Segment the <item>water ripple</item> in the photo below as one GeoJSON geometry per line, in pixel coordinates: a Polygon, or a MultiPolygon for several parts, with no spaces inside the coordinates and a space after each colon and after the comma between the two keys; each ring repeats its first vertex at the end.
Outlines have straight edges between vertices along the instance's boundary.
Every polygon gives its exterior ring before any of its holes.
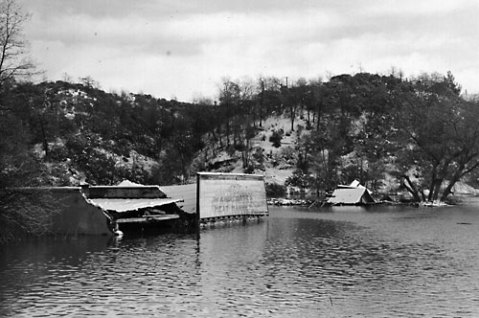
{"type": "Polygon", "coordinates": [[[0,259],[0,317],[156,317],[160,315],[175,317],[393,317],[479,317],[479,269],[477,229],[478,217],[466,216],[472,225],[458,231],[450,231],[447,226],[463,220],[464,211],[458,212],[458,219],[454,219],[454,211],[443,218],[415,211],[375,213],[356,211],[352,213],[315,213],[284,209],[270,212],[270,218],[257,224],[202,231],[199,242],[194,236],[170,236],[126,238],[120,241],[110,241],[106,238],[81,238],[77,241],[32,243],[5,248],[0,259]]]}

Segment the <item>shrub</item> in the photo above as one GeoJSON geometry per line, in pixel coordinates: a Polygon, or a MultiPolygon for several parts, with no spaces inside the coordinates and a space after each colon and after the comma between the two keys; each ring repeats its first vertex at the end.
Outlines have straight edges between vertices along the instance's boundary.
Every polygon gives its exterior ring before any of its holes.
{"type": "Polygon", "coordinates": [[[250,164],[251,165],[249,165],[245,168],[243,169],[244,173],[249,174],[253,174],[254,172],[254,166],[250,164]]]}
{"type": "Polygon", "coordinates": [[[293,174],[286,179],[285,184],[287,186],[292,186],[301,188],[305,188],[309,187],[314,183],[314,179],[310,176],[299,169],[298,169],[293,172],[293,174]]]}
{"type": "Polygon", "coordinates": [[[272,144],[274,147],[279,148],[281,145],[282,136],[282,132],[280,131],[276,131],[275,129],[269,139],[269,141],[273,143],[272,144]]]}
{"type": "Polygon", "coordinates": [[[234,147],[235,151],[239,151],[241,152],[245,150],[246,148],[246,146],[244,144],[240,143],[236,144],[234,147]]]}
{"type": "Polygon", "coordinates": [[[38,237],[52,233],[51,229],[52,216],[59,212],[58,203],[47,191],[20,192],[16,191],[0,190],[0,227],[3,231],[0,231],[0,245],[6,243],[16,241],[30,237],[38,237]]]}
{"type": "Polygon", "coordinates": [[[266,193],[267,197],[271,198],[276,197],[284,197],[286,192],[286,187],[282,185],[275,183],[267,183],[266,186],[266,193]]]}
{"type": "Polygon", "coordinates": [[[69,155],[68,150],[67,148],[61,145],[55,145],[51,147],[49,155],[51,160],[57,161],[61,161],[65,160],[68,156],[69,155]]]}

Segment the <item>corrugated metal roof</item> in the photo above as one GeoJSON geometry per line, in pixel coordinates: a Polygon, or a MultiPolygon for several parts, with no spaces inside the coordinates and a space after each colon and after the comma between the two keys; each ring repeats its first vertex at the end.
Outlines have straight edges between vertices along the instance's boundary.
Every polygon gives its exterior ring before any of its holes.
{"type": "Polygon", "coordinates": [[[150,208],[159,207],[165,205],[182,201],[181,199],[163,198],[150,198],[128,199],[121,199],[113,198],[115,199],[105,198],[98,198],[94,199],[87,199],[87,202],[103,210],[108,211],[123,212],[134,211],[146,208],[150,208]]]}

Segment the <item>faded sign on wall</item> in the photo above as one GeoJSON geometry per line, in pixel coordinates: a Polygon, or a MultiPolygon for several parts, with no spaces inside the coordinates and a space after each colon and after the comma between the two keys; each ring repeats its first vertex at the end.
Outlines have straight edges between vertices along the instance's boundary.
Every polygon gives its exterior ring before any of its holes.
{"type": "Polygon", "coordinates": [[[260,175],[234,174],[210,173],[198,173],[199,200],[198,204],[200,213],[200,218],[209,218],[244,215],[267,215],[268,213],[264,180],[264,177],[260,175]]]}

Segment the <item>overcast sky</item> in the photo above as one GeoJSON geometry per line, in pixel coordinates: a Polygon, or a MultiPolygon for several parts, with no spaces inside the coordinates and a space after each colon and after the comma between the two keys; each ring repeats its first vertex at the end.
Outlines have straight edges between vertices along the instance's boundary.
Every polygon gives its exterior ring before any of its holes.
{"type": "Polygon", "coordinates": [[[479,0],[245,0],[81,0],[20,0],[25,11],[33,14],[25,28],[25,35],[30,44],[31,55],[50,80],[63,79],[67,73],[73,80],[90,75],[105,90],[140,92],[167,99],[176,97],[180,100],[188,101],[197,96],[215,97],[222,78],[256,78],[260,75],[294,79],[301,77],[309,79],[346,73],[353,74],[360,71],[387,74],[393,66],[410,76],[426,72],[453,73],[459,83],[470,93],[479,93],[479,0]]]}

